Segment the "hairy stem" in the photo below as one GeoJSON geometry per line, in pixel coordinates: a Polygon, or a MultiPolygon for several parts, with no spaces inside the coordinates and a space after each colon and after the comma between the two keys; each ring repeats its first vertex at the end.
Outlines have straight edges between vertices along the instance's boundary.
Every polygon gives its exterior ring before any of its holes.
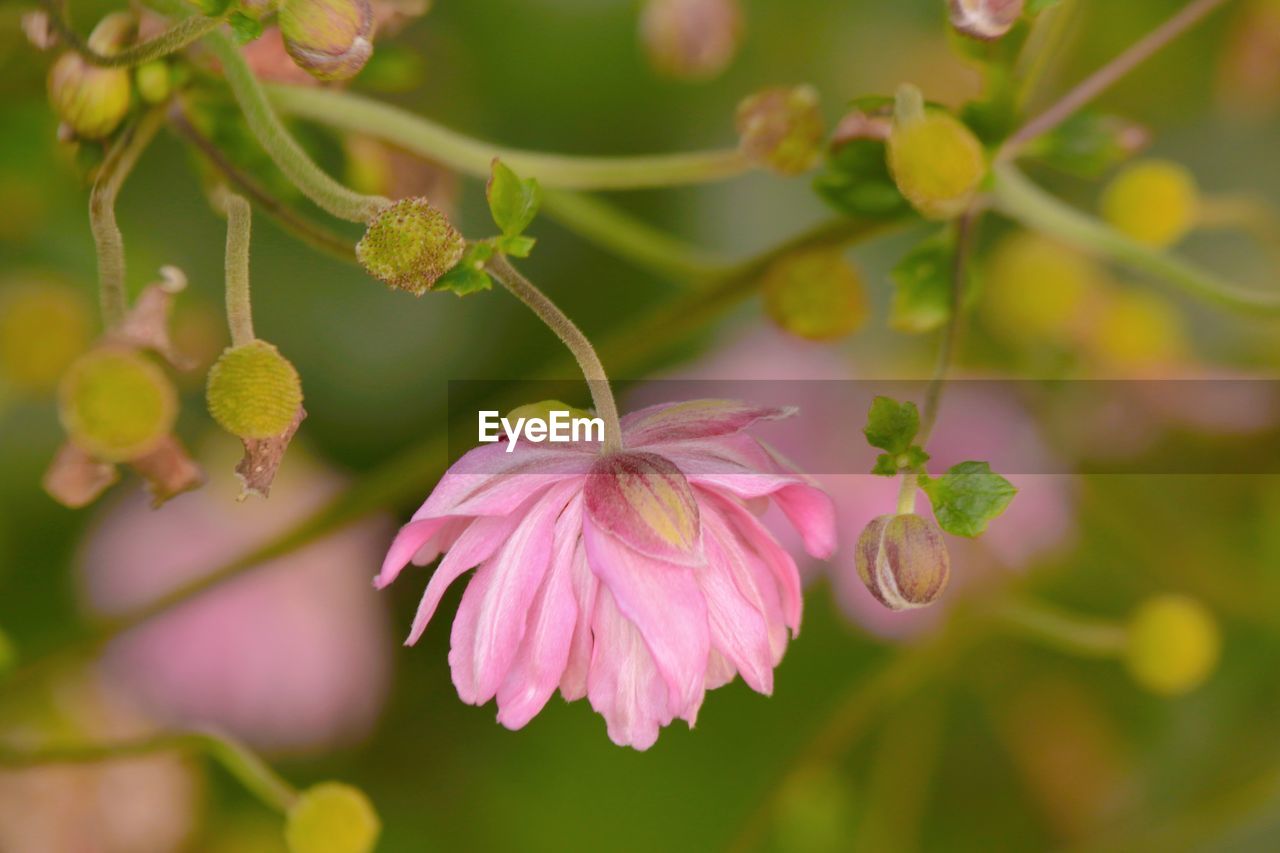
{"type": "Polygon", "coordinates": [[[161,33],[146,41],[108,55],[95,51],[71,27],[65,14],[65,2],[61,0],[42,0],[52,26],[64,42],[91,64],[104,67],[132,67],[162,58],[185,48],[212,31],[224,21],[223,16],[212,17],[197,15],[180,20],[161,33]]]}
{"type": "Polygon", "coordinates": [[[592,344],[576,325],[541,291],[513,267],[502,254],[498,252],[486,264],[487,270],[510,292],[528,307],[556,334],[569,350],[578,364],[588,385],[596,412],[605,421],[605,431],[601,453],[617,452],[622,448],[621,431],[616,403],[604,368],[592,344]]]}
{"type": "Polygon", "coordinates": [[[942,395],[951,366],[956,354],[963,321],[963,312],[969,255],[973,239],[973,233],[981,212],[971,208],[957,220],[951,275],[950,312],[940,340],[934,372],[926,389],[919,436],[920,446],[926,446],[937,419],[942,395]]]}
{"type": "Polygon", "coordinates": [[[1079,656],[1108,658],[1117,656],[1123,651],[1126,641],[1126,631],[1121,625],[1082,617],[1037,601],[1021,598],[1004,600],[997,608],[995,614],[1000,621],[1031,639],[1065,652],[1079,656]]]}
{"type": "Polygon", "coordinates": [[[55,764],[93,763],[126,759],[159,752],[180,751],[201,753],[216,761],[251,793],[266,805],[281,813],[286,813],[298,797],[297,791],[260,758],[242,745],[228,737],[207,732],[188,732],[164,733],[123,741],[109,742],[67,743],[31,749],[0,745],[0,768],[18,769],[55,764]]]}
{"type": "Polygon", "coordinates": [[[271,100],[284,113],[346,131],[369,134],[464,173],[483,178],[490,174],[492,160],[497,157],[521,176],[535,178],[546,188],[591,190],[648,188],[715,182],[740,175],[753,167],[736,148],[649,156],[583,157],[511,149],[474,139],[402,109],[341,90],[275,85],[267,87],[271,100]]]}
{"type": "Polygon", "coordinates": [[[997,210],[1028,227],[1057,238],[1086,252],[1106,256],[1135,270],[1163,281],[1184,292],[1225,308],[1271,314],[1280,313],[1280,294],[1246,290],[1190,263],[1132,240],[1099,220],[1072,208],[1036,186],[1010,164],[996,166],[992,199],[997,210]]]}
{"type": "Polygon", "coordinates": [[[128,308],[125,278],[126,265],[122,235],[119,229],[115,213],[115,203],[121,188],[142,153],[153,139],[162,121],[161,112],[154,110],[145,114],[118,137],[100,167],[91,192],[89,208],[90,224],[96,248],[101,310],[106,328],[111,329],[123,322],[128,308]]]}
{"type": "Polygon", "coordinates": [[[253,328],[250,283],[251,209],[249,203],[244,197],[223,188],[215,194],[215,203],[225,213],[227,221],[227,236],[225,254],[225,305],[232,346],[240,346],[251,342],[256,339],[253,328]]]}
{"type": "Polygon", "coordinates": [[[318,167],[287,130],[266,98],[262,86],[252,72],[233,40],[225,33],[215,32],[209,35],[207,41],[222,67],[228,83],[252,133],[277,166],[309,199],[333,216],[355,222],[366,222],[391,202],[386,198],[357,193],[337,182],[318,167]]]}

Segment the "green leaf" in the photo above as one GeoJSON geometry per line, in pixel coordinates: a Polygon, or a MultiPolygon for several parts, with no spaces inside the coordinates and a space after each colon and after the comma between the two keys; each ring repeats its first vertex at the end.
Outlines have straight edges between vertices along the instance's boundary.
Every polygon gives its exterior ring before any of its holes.
{"type": "Polygon", "coordinates": [[[240,12],[235,12],[227,19],[237,43],[243,45],[260,37],[263,31],[263,26],[261,22],[247,16],[240,12]]]}
{"type": "Polygon", "coordinates": [[[494,254],[494,246],[485,241],[469,244],[462,260],[437,281],[432,288],[435,291],[451,291],[461,297],[473,293],[490,289],[492,285],[492,280],[484,269],[484,265],[494,254]]]}
{"type": "Polygon", "coordinates": [[[492,163],[492,174],[486,186],[486,195],[493,220],[507,237],[519,236],[527,227],[537,214],[541,201],[541,191],[535,179],[522,180],[508,167],[495,157],[492,163]]]}
{"type": "Polygon", "coordinates": [[[897,454],[882,454],[878,456],[871,473],[875,475],[886,476],[895,476],[904,470],[920,472],[931,456],[920,447],[913,445],[904,452],[897,454]]]}
{"type": "Polygon", "coordinates": [[[899,191],[888,169],[884,142],[872,139],[856,139],[845,143],[829,155],[824,170],[813,180],[814,191],[838,212],[855,217],[887,218],[907,212],[912,208],[899,191]]]}
{"type": "Polygon", "coordinates": [[[495,243],[498,250],[513,257],[522,258],[528,257],[536,242],[535,238],[522,235],[511,235],[496,238],[495,243]]]}
{"type": "Polygon", "coordinates": [[[1138,125],[1120,118],[1087,111],[1075,114],[1049,133],[1042,136],[1027,147],[1025,154],[1050,167],[1074,176],[1095,179],[1130,157],[1140,147],[1143,131],[1138,125]]]}
{"type": "Polygon", "coordinates": [[[895,286],[888,324],[896,330],[909,333],[922,333],[934,330],[945,324],[951,315],[954,256],[954,248],[947,232],[944,231],[921,242],[897,263],[891,271],[891,278],[895,286]]]}
{"type": "Polygon", "coordinates": [[[936,519],[942,528],[953,535],[975,537],[984,532],[989,522],[1001,514],[1012,500],[1017,490],[1009,481],[992,471],[987,462],[967,461],[954,466],[938,478],[922,477],[921,486],[932,503],[936,519]]]}
{"type": "Polygon", "coordinates": [[[910,449],[920,426],[919,411],[913,402],[900,403],[888,397],[878,396],[873,401],[869,411],[867,424],[863,431],[870,445],[886,451],[891,455],[903,454],[910,449]]]}

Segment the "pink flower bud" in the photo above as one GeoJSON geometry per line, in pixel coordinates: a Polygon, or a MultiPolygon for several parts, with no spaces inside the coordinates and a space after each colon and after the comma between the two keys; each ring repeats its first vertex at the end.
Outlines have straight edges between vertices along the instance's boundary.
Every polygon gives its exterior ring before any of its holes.
{"type": "Polygon", "coordinates": [[[674,78],[705,79],[719,75],[731,62],[740,43],[743,27],[742,13],[738,0],[647,0],[640,17],[640,39],[648,60],[656,71],[674,78]]]}
{"type": "Polygon", "coordinates": [[[736,121],[742,151],[751,160],[783,174],[798,174],[810,169],[820,155],[825,133],[825,124],[819,108],[817,92],[810,86],[770,88],[748,97],[738,107],[736,121]]]}
{"type": "Polygon", "coordinates": [[[879,602],[892,610],[904,610],[926,606],[936,600],[946,588],[950,571],[950,558],[939,528],[934,521],[913,513],[879,516],[865,528],[857,543],[855,556],[858,574],[869,591],[879,602]]]}
{"type": "Polygon", "coordinates": [[[297,65],[320,80],[339,80],[351,78],[359,72],[372,54],[372,11],[368,0],[282,0],[278,19],[286,50],[297,65]]]}
{"type": "Polygon", "coordinates": [[[995,40],[1007,34],[1023,13],[1024,0],[948,0],[950,20],[954,28],[964,35],[983,40],[995,40]]]}

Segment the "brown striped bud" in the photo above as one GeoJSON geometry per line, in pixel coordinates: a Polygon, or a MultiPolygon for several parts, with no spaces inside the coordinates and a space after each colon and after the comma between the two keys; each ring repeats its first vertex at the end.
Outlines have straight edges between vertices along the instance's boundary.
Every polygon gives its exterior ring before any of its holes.
{"type": "Polygon", "coordinates": [[[939,527],[933,520],[911,513],[879,516],[865,528],[857,543],[855,557],[858,574],[869,591],[881,604],[895,611],[927,606],[939,598],[947,586],[950,570],[949,555],[939,527]]]}

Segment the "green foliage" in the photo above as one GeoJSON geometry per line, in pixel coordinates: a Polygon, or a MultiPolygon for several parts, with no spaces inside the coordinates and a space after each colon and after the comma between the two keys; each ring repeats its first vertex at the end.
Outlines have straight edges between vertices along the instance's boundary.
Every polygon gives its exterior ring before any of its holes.
{"type": "Polygon", "coordinates": [[[869,411],[867,423],[863,431],[869,444],[890,454],[903,454],[911,447],[920,427],[920,417],[916,405],[912,402],[900,403],[888,397],[878,395],[873,401],[869,411]]]}
{"type": "Polygon", "coordinates": [[[954,466],[938,478],[921,477],[921,486],[931,501],[938,523],[945,531],[959,536],[976,537],[986,529],[988,523],[1002,513],[1012,500],[1017,490],[1009,481],[992,471],[987,462],[967,461],[954,466]]]}
{"type": "Polygon", "coordinates": [[[921,447],[914,445],[903,452],[898,454],[881,454],[877,459],[871,473],[880,476],[895,476],[904,470],[911,471],[920,471],[931,457],[921,447]]]}
{"type": "Polygon", "coordinates": [[[492,289],[492,280],[482,267],[491,258],[495,250],[493,245],[486,242],[478,242],[469,245],[460,262],[437,281],[433,289],[439,291],[450,291],[461,297],[472,293],[492,289]]]}
{"type": "Polygon", "coordinates": [[[954,256],[954,247],[945,229],[916,246],[895,265],[890,275],[895,286],[888,323],[896,330],[913,333],[929,332],[940,327],[951,317],[954,256]]]}
{"type": "Polygon", "coordinates": [[[855,139],[841,145],[829,154],[824,169],[814,179],[813,186],[818,195],[838,212],[855,217],[887,218],[904,214],[911,208],[899,191],[888,169],[884,142],[872,139],[855,139]]]}
{"type": "Polygon", "coordinates": [[[1072,116],[1052,131],[1039,138],[1027,147],[1025,155],[1062,172],[1095,180],[1130,157],[1140,145],[1145,134],[1141,128],[1131,122],[1086,110],[1072,116]]]}
{"type": "MultiPolygon", "coordinates": [[[[519,237],[536,216],[541,203],[541,191],[535,179],[521,179],[507,166],[495,157],[492,164],[492,172],[486,186],[486,195],[493,220],[501,230],[503,238],[519,237]]],[[[523,257],[528,254],[527,248],[524,253],[516,256],[523,257]]]]}
{"type": "Polygon", "coordinates": [[[235,12],[229,16],[228,23],[232,30],[236,41],[242,45],[261,37],[263,30],[263,23],[240,12],[235,12]]]}

